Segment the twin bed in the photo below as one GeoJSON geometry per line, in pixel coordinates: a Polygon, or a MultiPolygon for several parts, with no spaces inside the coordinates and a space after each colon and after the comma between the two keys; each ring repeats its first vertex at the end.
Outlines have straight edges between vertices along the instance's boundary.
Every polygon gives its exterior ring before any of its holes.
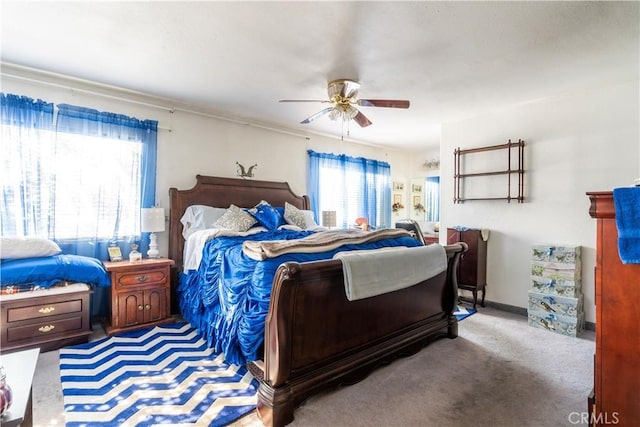
{"type": "MultiPolygon", "coordinates": [[[[399,356],[413,353],[438,337],[457,337],[457,321],[453,314],[457,296],[455,265],[465,248],[463,244],[427,249],[405,230],[393,229],[373,232],[335,231],[320,233],[316,225],[297,221],[310,208],[308,197],[294,195],[287,183],[212,177],[197,175],[195,187],[188,190],[170,189],[169,257],[176,262],[172,274],[172,295],[185,319],[193,323],[217,350],[223,351],[229,361],[247,365],[260,383],[258,395],[258,414],[265,425],[285,425],[293,420],[293,409],[310,396],[326,388],[356,382],[377,367],[399,356]],[[193,242],[184,238],[191,207],[197,205],[223,209],[232,206],[276,210],[287,219],[274,224],[271,217],[257,225],[266,227],[259,236],[241,230],[237,234],[200,237],[203,249],[200,260],[193,262],[193,242]],[[376,266],[397,262],[405,268],[390,275],[373,274],[373,279],[382,290],[378,293],[352,298],[349,272],[362,270],[362,249],[376,249],[376,266]],[[426,250],[432,251],[440,264],[428,278],[412,275],[426,250]]],[[[375,266],[366,263],[370,256],[365,256],[365,271],[375,266]]]]}
{"type": "Polygon", "coordinates": [[[0,338],[0,351],[5,352],[37,347],[44,351],[53,350],[69,345],[86,342],[91,334],[91,310],[90,297],[96,287],[110,287],[110,279],[101,262],[95,258],[66,254],[62,254],[57,244],[47,239],[29,238],[1,238],[0,243],[0,338]]]}

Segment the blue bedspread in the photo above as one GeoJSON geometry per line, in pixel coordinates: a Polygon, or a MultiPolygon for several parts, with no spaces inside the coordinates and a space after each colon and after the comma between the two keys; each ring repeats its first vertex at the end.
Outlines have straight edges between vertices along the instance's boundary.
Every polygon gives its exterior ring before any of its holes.
{"type": "Polygon", "coordinates": [[[4,286],[22,284],[33,284],[45,288],[50,287],[61,281],[80,282],[108,288],[111,284],[110,278],[101,262],[94,258],[84,256],[64,254],[53,255],[53,256],[18,259],[6,259],[0,261],[0,284],[4,286]]]}
{"type": "Polygon", "coordinates": [[[221,237],[210,240],[204,247],[202,261],[198,270],[192,270],[185,274],[181,274],[178,290],[180,309],[184,318],[196,326],[215,351],[224,353],[227,362],[241,365],[261,358],[258,352],[264,338],[265,319],[268,311],[272,285],[276,270],[282,263],[290,261],[303,262],[324,259],[330,259],[339,251],[366,249],[374,249],[392,246],[405,246],[410,247],[422,245],[416,239],[409,237],[382,240],[356,245],[346,245],[334,250],[320,253],[292,253],[261,261],[251,259],[242,253],[242,242],[246,240],[277,240],[302,238],[314,232],[306,231],[277,230],[248,236],[228,237],[221,237]]]}

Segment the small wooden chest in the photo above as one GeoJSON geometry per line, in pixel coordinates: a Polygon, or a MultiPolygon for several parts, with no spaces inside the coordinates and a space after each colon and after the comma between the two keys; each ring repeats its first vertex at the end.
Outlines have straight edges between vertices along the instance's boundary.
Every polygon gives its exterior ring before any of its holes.
{"type": "Polygon", "coordinates": [[[39,347],[42,352],[56,349],[69,345],[86,342],[91,334],[90,315],[90,296],[92,291],[88,285],[78,283],[66,287],[11,295],[3,295],[0,299],[1,318],[0,351],[7,352],[29,348],[39,347]]]}

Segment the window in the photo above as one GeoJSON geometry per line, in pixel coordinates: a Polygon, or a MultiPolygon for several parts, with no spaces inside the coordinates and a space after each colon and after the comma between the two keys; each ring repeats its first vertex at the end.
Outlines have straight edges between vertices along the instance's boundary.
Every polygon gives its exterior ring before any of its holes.
{"type": "Polygon", "coordinates": [[[2,168],[2,236],[36,236],[55,239],[67,253],[77,253],[104,258],[106,243],[114,238],[125,242],[140,240],[140,208],[155,205],[155,169],[157,121],[141,121],[129,117],[63,104],[55,112],[53,105],[23,97],[2,94],[2,137],[3,141],[2,168]]]}
{"type": "Polygon", "coordinates": [[[440,200],[440,176],[433,176],[431,177],[427,177],[425,183],[425,200],[426,220],[428,221],[439,222],[440,200]]]}
{"type": "Polygon", "coordinates": [[[354,224],[356,219],[364,216],[372,227],[388,227],[391,222],[391,191],[390,168],[389,163],[358,157],[358,158],[342,155],[319,153],[309,150],[309,177],[308,182],[311,204],[317,218],[321,218],[321,211],[336,211],[336,223],[339,227],[346,228],[354,224]]]}

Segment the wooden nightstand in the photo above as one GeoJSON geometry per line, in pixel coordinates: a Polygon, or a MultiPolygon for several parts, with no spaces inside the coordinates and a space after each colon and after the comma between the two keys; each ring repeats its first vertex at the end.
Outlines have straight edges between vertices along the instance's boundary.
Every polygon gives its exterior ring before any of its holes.
{"type": "Polygon", "coordinates": [[[110,316],[105,325],[106,333],[110,335],[123,331],[173,322],[173,318],[170,314],[170,267],[175,263],[171,259],[143,259],[142,261],[134,262],[123,261],[119,262],[112,262],[104,261],[105,269],[111,273],[111,299],[110,316]]]}

